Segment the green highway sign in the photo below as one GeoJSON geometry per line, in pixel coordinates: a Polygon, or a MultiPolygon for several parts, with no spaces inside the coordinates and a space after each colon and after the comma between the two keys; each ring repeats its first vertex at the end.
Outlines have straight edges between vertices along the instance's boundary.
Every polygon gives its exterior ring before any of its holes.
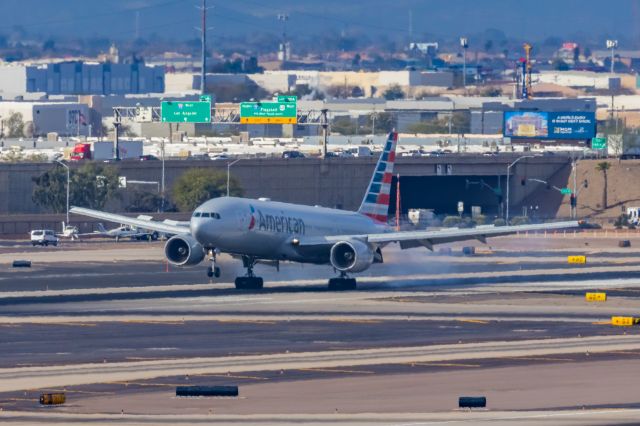
{"type": "Polygon", "coordinates": [[[594,137],[593,139],[592,137],[591,148],[593,149],[597,149],[599,150],[608,148],[607,147],[607,138],[605,137],[594,137]]]}
{"type": "Polygon", "coordinates": [[[245,124],[297,124],[297,104],[289,102],[242,102],[240,105],[240,123],[245,124]]]}
{"type": "Polygon", "coordinates": [[[280,102],[282,103],[286,102],[293,103],[297,103],[297,96],[289,95],[278,95],[276,98],[276,102],[280,102]]]}
{"type": "Polygon", "coordinates": [[[562,188],[560,192],[562,193],[560,194],[566,195],[570,195],[572,192],[573,191],[569,188],[562,188]]]}
{"type": "Polygon", "coordinates": [[[211,123],[211,103],[204,101],[190,101],[186,102],[180,101],[163,101],[161,104],[161,121],[171,123],[211,123]]]}

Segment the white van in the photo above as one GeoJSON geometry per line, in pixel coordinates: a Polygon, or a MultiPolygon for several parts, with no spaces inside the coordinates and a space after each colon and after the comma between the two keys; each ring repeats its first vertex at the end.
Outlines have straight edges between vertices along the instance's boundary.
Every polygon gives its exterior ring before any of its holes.
{"type": "Polygon", "coordinates": [[[59,240],[53,230],[33,230],[30,232],[31,238],[31,242],[33,246],[39,245],[43,246],[47,246],[50,244],[57,247],[59,240]]]}

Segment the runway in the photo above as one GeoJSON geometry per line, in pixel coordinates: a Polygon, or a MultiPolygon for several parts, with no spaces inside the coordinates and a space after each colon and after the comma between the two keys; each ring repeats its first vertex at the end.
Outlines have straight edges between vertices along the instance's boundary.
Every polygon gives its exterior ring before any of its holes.
{"type": "Polygon", "coordinates": [[[263,292],[235,291],[230,282],[242,270],[237,261],[222,257],[223,278],[212,284],[204,275],[204,268],[166,268],[160,243],[87,243],[44,249],[2,243],[0,260],[0,421],[25,424],[42,421],[35,400],[41,391],[66,390],[70,403],[50,410],[52,424],[89,419],[96,424],[203,423],[215,418],[217,423],[278,424],[339,422],[346,424],[474,424],[479,422],[537,424],[606,424],[609,419],[621,424],[637,418],[633,375],[640,352],[639,329],[610,326],[613,315],[640,315],[640,249],[618,249],[615,239],[589,238],[529,238],[524,245],[514,237],[494,239],[474,256],[462,256],[459,244],[448,254],[386,249],[384,265],[376,265],[358,278],[359,290],[335,293],[325,289],[332,270],[323,266],[283,265],[280,272],[261,265],[257,271],[266,279],[263,292]],[[242,397],[236,399],[187,399],[174,397],[175,385],[184,384],[240,384],[242,397]],[[458,397],[467,393],[488,395],[490,412],[454,412],[458,397]],[[584,291],[605,290],[609,297],[606,303],[586,303],[584,291]],[[31,269],[8,269],[9,261],[24,258],[34,261],[31,269]],[[587,254],[587,265],[566,265],[567,255],[587,254]]]}

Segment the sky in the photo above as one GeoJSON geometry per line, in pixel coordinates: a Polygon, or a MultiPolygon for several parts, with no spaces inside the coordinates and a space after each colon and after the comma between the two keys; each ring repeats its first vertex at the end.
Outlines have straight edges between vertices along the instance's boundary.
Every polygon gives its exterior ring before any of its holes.
{"type": "MultiPolygon", "coordinates": [[[[594,38],[615,37],[640,44],[640,0],[539,0],[531,1],[509,0],[310,0],[207,0],[211,8],[209,23],[214,33],[237,35],[253,33],[281,34],[283,24],[276,19],[279,12],[288,14],[287,30],[292,36],[307,37],[325,33],[346,32],[391,38],[408,37],[412,26],[413,39],[448,37],[478,33],[491,28],[503,31],[507,36],[522,39],[528,38],[541,40],[552,35],[567,39],[577,35],[594,38]]],[[[115,40],[134,38],[136,34],[145,37],[155,34],[163,37],[183,40],[196,38],[198,34],[194,27],[199,25],[199,0],[0,0],[0,33],[15,33],[21,31],[46,37],[77,35],[81,37],[103,37],[115,40]]]]}

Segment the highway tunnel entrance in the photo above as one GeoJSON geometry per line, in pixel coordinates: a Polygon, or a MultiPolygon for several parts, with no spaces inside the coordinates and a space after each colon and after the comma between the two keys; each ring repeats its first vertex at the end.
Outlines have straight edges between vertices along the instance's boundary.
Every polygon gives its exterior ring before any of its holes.
{"type": "MultiPolygon", "coordinates": [[[[435,214],[458,215],[457,207],[459,201],[464,201],[464,215],[471,215],[471,206],[480,206],[483,215],[500,215],[504,200],[506,177],[490,176],[400,176],[401,209],[401,215],[406,215],[409,209],[433,209],[435,214]]],[[[397,177],[394,176],[391,189],[390,216],[395,215],[396,201],[397,177]]]]}

